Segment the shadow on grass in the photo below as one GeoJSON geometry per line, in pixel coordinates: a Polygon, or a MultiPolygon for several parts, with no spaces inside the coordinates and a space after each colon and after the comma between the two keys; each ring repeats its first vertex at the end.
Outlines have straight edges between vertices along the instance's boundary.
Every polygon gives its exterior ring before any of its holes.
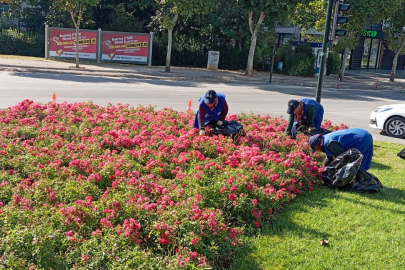
{"type": "Polygon", "coordinates": [[[235,255],[234,254],[232,264],[225,268],[225,267],[221,268],[217,266],[216,267],[215,269],[236,269],[243,270],[241,269],[252,270],[261,270],[262,268],[253,254],[257,252],[255,245],[251,244],[246,244],[243,248],[239,249],[235,255]]]}
{"type": "MultiPolygon", "coordinates": [[[[400,205],[405,205],[405,191],[403,190],[397,189],[393,187],[388,187],[384,186],[384,188],[378,193],[371,194],[369,193],[359,193],[359,195],[368,199],[373,200],[384,201],[389,202],[400,205]]],[[[395,212],[402,214],[405,214],[405,211],[397,211],[388,208],[384,210],[395,212]]],[[[364,204],[362,202],[358,201],[356,202],[362,204],[364,204]]],[[[354,198],[352,202],[355,202],[354,198]]],[[[382,207],[377,207],[380,208],[382,207]]]]}
{"type": "Polygon", "coordinates": [[[304,235],[311,235],[316,238],[327,239],[328,235],[322,232],[299,225],[294,222],[296,214],[303,213],[307,213],[310,207],[311,208],[321,209],[326,207],[330,204],[330,200],[336,197],[336,191],[330,189],[325,186],[318,186],[315,190],[311,192],[307,192],[294,199],[292,203],[288,205],[287,204],[284,210],[283,208],[281,213],[276,213],[270,226],[266,232],[268,234],[277,235],[287,231],[294,232],[294,234],[299,236],[304,235]]]}
{"type": "MultiPolygon", "coordinates": [[[[317,239],[321,240],[330,238],[329,233],[325,230],[317,230],[307,226],[305,222],[301,222],[302,215],[306,215],[313,209],[320,209],[327,208],[337,195],[336,191],[320,186],[313,191],[302,194],[294,199],[290,204],[284,205],[284,209],[279,212],[275,212],[271,223],[262,225],[258,237],[264,237],[272,240],[258,245],[253,238],[249,239],[249,243],[245,245],[246,251],[243,252],[244,256],[237,257],[230,269],[248,270],[253,269],[284,269],[283,262],[279,260],[281,255],[273,261],[274,254],[266,252],[266,247],[276,245],[288,238],[317,239]],[[270,268],[263,262],[272,264],[270,268]]],[[[282,253],[284,250],[278,250],[282,253]]]]}
{"type": "Polygon", "coordinates": [[[372,169],[377,170],[387,170],[391,169],[391,167],[374,161],[372,161],[371,166],[372,169]]]}

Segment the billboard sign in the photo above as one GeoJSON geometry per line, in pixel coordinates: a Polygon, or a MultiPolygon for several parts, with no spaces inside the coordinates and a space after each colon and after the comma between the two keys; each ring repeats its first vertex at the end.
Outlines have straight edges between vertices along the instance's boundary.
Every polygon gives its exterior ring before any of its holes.
{"type": "Polygon", "coordinates": [[[151,46],[151,39],[149,34],[145,34],[114,32],[104,32],[103,30],[101,40],[101,61],[107,61],[128,62],[133,63],[148,64],[149,59],[150,55],[151,46]]]}
{"type": "MultiPolygon", "coordinates": [[[[76,50],[75,46],[76,38],[76,31],[71,29],[55,29],[49,28],[49,57],[76,58],[76,50]]],[[[97,31],[85,30],[80,30],[79,35],[79,59],[88,59],[97,60],[97,31]]]]}

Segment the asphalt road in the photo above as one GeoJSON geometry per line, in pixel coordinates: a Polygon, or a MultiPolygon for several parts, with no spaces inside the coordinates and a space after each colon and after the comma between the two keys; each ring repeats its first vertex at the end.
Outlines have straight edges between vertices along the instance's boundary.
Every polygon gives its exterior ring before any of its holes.
{"type": "MultiPolygon", "coordinates": [[[[185,112],[189,98],[192,99],[192,108],[195,112],[198,108],[197,102],[199,97],[209,89],[213,89],[226,95],[230,111],[229,113],[251,112],[263,115],[268,114],[273,117],[287,117],[286,110],[288,100],[292,98],[307,97],[315,98],[316,88],[292,86],[278,86],[266,84],[231,84],[152,80],[143,80],[124,78],[94,77],[64,74],[21,73],[0,72],[0,108],[5,108],[16,104],[24,99],[30,99],[35,102],[46,103],[52,100],[52,93],[55,92],[57,96],[57,102],[86,102],[91,100],[96,104],[103,105],[120,103],[134,105],[154,105],[158,109],[168,107],[185,112]]],[[[405,144],[405,139],[397,139],[386,136],[378,130],[369,127],[369,117],[372,110],[378,106],[394,103],[405,103],[405,92],[383,90],[385,91],[324,89],[321,102],[325,110],[324,119],[329,119],[335,124],[343,123],[351,127],[356,127],[368,130],[373,136],[375,140],[381,140],[405,144]]]]}

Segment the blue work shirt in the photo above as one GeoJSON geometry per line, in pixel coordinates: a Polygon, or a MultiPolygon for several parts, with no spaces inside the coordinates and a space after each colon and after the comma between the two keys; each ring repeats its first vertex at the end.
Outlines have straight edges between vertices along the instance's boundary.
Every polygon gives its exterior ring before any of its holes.
{"type": "MultiPolygon", "coordinates": [[[[223,107],[225,100],[225,95],[221,94],[222,93],[217,92],[218,103],[217,104],[213,110],[206,105],[205,100],[205,94],[199,98],[199,106],[205,110],[206,114],[205,113],[204,123],[205,125],[209,123],[209,122],[213,120],[217,121],[220,119],[223,107]]],[[[194,126],[194,128],[200,129],[198,121],[199,115],[199,109],[196,114],[194,126]]]]}
{"type": "Polygon", "coordinates": [[[321,126],[323,119],[324,110],[322,105],[316,101],[312,99],[307,98],[304,98],[300,99],[304,104],[303,112],[301,120],[303,125],[309,125],[308,120],[307,111],[309,107],[313,105],[314,106],[314,110],[313,127],[315,127],[315,129],[319,129],[321,126]]]}
{"type": "Polygon", "coordinates": [[[335,156],[335,154],[329,149],[328,145],[332,142],[338,142],[345,151],[354,148],[358,149],[364,156],[361,164],[361,168],[365,170],[369,169],[371,165],[371,161],[373,154],[373,139],[371,134],[365,130],[357,128],[350,128],[352,129],[341,130],[324,135],[324,142],[325,152],[327,156],[335,156]]]}

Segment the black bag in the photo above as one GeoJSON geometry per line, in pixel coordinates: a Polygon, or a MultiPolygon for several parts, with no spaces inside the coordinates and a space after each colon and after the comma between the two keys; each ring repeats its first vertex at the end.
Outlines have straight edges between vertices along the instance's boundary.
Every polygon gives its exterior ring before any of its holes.
{"type": "Polygon", "coordinates": [[[360,168],[361,163],[363,156],[359,150],[352,148],[343,153],[334,159],[330,165],[325,168],[322,175],[323,180],[328,187],[336,189],[356,192],[361,193],[375,193],[380,191],[383,187],[383,186],[377,177],[370,173],[360,168]]]}
{"type": "Polygon", "coordinates": [[[297,128],[297,133],[303,133],[305,135],[310,137],[311,136],[319,134],[323,134],[322,135],[331,133],[331,131],[327,129],[322,128],[316,129],[312,129],[310,132],[308,131],[309,127],[305,125],[302,125],[297,128]]]}
{"type": "Polygon", "coordinates": [[[239,137],[247,135],[243,129],[243,125],[242,125],[236,121],[235,120],[229,121],[224,120],[222,125],[218,126],[218,125],[213,126],[212,133],[214,135],[218,135],[231,136],[234,141],[236,141],[239,137]]]}
{"type": "Polygon", "coordinates": [[[403,159],[405,159],[405,148],[401,150],[397,155],[398,156],[403,159]]]}
{"type": "Polygon", "coordinates": [[[322,174],[323,180],[328,187],[332,188],[345,189],[345,186],[352,182],[356,176],[359,170],[361,162],[362,162],[363,156],[359,150],[352,148],[343,153],[337,157],[325,168],[322,174]]]}
{"type": "Polygon", "coordinates": [[[361,168],[360,169],[354,181],[350,190],[355,192],[362,193],[376,193],[380,191],[383,187],[382,183],[381,183],[377,177],[361,168]]]}

